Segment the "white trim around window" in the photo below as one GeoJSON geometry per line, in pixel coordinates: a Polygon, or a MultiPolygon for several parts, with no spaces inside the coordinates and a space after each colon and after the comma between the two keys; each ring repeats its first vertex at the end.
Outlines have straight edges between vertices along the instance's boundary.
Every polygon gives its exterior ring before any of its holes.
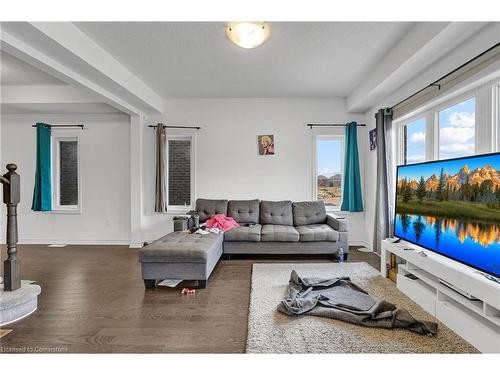
{"type": "Polygon", "coordinates": [[[500,80],[492,89],[492,99],[491,103],[492,107],[492,139],[493,143],[492,148],[495,151],[500,151],[500,80]]]}
{"type": "Polygon", "coordinates": [[[63,214],[82,214],[82,190],[81,167],[80,138],[79,133],[73,132],[69,132],[65,130],[59,131],[52,129],[51,150],[52,180],[52,211],[48,211],[48,213],[63,214]],[[60,205],[60,166],[59,161],[60,143],[65,141],[77,141],[77,168],[78,190],[78,205],[60,205]]]}
{"type": "Polygon", "coordinates": [[[165,169],[167,197],[167,201],[168,203],[169,179],[168,169],[169,167],[168,153],[169,149],[169,140],[190,140],[191,151],[190,156],[191,160],[190,161],[190,204],[185,206],[179,205],[167,205],[167,213],[180,213],[184,214],[190,210],[194,209],[194,203],[196,200],[196,155],[197,135],[195,131],[189,130],[179,130],[175,129],[167,131],[165,151],[166,153],[166,162],[165,169]]]}
{"type": "Polygon", "coordinates": [[[479,154],[497,151],[499,147],[500,139],[499,131],[500,121],[500,115],[499,111],[500,105],[500,81],[497,79],[485,83],[480,78],[476,84],[473,82],[467,85],[468,89],[459,88],[454,96],[452,92],[437,98],[433,101],[424,105],[419,109],[401,117],[393,120],[393,125],[396,130],[397,143],[396,148],[396,160],[397,164],[403,164],[404,160],[404,132],[403,127],[408,124],[418,119],[425,118],[426,123],[425,150],[425,157],[426,161],[439,160],[439,112],[445,109],[469,99],[475,97],[475,154],[479,154]]]}
{"type": "MultiPolygon", "coordinates": [[[[317,180],[318,176],[317,165],[317,141],[320,139],[331,139],[340,140],[341,147],[340,152],[340,163],[341,185],[343,189],[344,172],[345,142],[345,130],[343,127],[333,128],[327,129],[323,129],[313,128],[311,132],[312,156],[311,182],[312,200],[318,200],[317,195],[317,180]]],[[[338,206],[326,205],[326,210],[330,212],[339,212],[342,204],[342,195],[341,200],[338,206]]]]}
{"type": "Polygon", "coordinates": [[[404,139],[404,127],[420,119],[424,119],[425,123],[425,160],[433,160],[428,156],[432,155],[433,151],[428,149],[428,145],[432,143],[433,136],[433,132],[429,124],[432,124],[432,121],[427,114],[418,114],[399,122],[394,121],[393,125],[396,130],[396,138],[398,141],[396,146],[396,150],[397,164],[404,164],[404,152],[405,154],[404,146],[405,148],[404,139]]]}

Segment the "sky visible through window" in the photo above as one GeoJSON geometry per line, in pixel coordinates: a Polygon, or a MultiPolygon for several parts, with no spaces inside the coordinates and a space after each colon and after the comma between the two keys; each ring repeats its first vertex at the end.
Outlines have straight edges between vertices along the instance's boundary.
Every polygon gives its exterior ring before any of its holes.
{"type": "Polygon", "coordinates": [[[445,159],[453,158],[475,154],[475,99],[474,97],[447,108],[439,112],[439,159],[445,159]]]}
{"type": "Polygon", "coordinates": [[[330,140],[318,140],[317,145],[317,169],[318,175],[322,175],[326,177],[331,177],[332,175],[339,174],[341,170],[341,153],[341,140],[339,139],[334,140],[328,139],[330,140]]]}
{"type": "Polygon", "coordinates": [[[406,123],[407,139],[407,143],[406,164],[410,164],[417,163],[425,161],[425,139],[426,125],[425,118],[421,118],[407,124],[406,123]]]}

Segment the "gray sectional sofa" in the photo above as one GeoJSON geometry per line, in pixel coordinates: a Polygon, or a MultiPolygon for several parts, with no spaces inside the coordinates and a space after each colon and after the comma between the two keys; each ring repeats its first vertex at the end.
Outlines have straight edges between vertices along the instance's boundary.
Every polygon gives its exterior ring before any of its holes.
{"type": "MultiPolygon", "coordinates": [[[[332,215],[327,215],[324,203],[320,201],[294,202],[288,201],[261,201],[257,200],[243,201],[220,201],[219,206],[221,212],[234,218],[241,226],[233,229],[224,234],[223,250],[225,255],[236,254],[337,254],[340,247],[344,249],[346,255],[348,251],[347,240],[347,221],[332,215]],[[244,226],[254,223],[254,226],[244,226]]],[[[206,209],[205,200],[197,200],[197,211],[206,209]]],[[[206,211],[202,217],[206,217],[206,211]]]]}
{"type": "MultiPolygon", "coordinates": [[[[222,234],[189,234],[178,231],[171,233],[148,245],[140,250],[139,258],[142,268],[142,275],[147,288],[153,288],[157,279],[176,278],[199,281],[200,287],[205,287],[209,276],[221,256],[228,258],[233,254],[331,254],[338,257],[339,248],[343,248],[345,260],[348,254],[348,235],[347,220],[332,214],[327,214],[324,203],[320,201],[295,202],[287,201],[227,200],[197,199],[195,210],[200,218],[200,223],[205,222],[212,215],[223,214],[234,218],[241,225],[222,234]]],[[[180,219],[173,223],[178,230],[192,226],[192,219],[180,219]]]]}

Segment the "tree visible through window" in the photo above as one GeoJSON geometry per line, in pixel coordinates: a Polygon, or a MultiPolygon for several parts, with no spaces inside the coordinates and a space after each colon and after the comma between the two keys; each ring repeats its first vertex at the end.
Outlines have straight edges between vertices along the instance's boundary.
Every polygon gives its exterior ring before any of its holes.
{"type": "Polygon", "coordinates": [[[425,147],[426,129],[426,125],[425,118],[421,118],[406,124],[403,128],[403,132],[404,164],[410,164],[417,163],[425,161],[425,147]]]}
{"type": "Polygon", "coordinates": [[[316,192],[316,199],[324,201],[327,206],[340,206],[342,198],[342,172],[343,150],[343,137],[327,137],[318,137],[316,141],[316,192]]]}

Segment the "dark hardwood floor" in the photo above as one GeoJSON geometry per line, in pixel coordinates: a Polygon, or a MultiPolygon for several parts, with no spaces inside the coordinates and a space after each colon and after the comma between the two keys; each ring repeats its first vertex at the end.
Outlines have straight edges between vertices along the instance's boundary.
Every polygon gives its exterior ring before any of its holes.
{"type": "MultiPolygon", "coordinates": [[[[241,353],[245,351],[252,264],[262,262],[333,262],[332,256],[238,256],[229,261],[221,260],[211,275],[207,289],[199,290],[193,295],[180,295],[180,288],[190,285],[188,281],[175,288],[159,287],[154,290],[145,290],[140,275],[137,250],[122,246],[69,246],[61,248],[50,248],[44,245],[25,245],[19,247],[23,279],[33,280],[42,287],[42,293],[39,297],[39,308],[34,314],[18,322],[1,328],[14,330],[0,340],[0,352],[108,353],[119,352],[151,353],[156,352],[185,353],[241,353]]],[[[371,253],[362,253],[351,248],[349,262],[364,261],[379,269],[379,258],[371,253]]],[[[1,255],[5,258],[5,247],[1,255]]]]}

